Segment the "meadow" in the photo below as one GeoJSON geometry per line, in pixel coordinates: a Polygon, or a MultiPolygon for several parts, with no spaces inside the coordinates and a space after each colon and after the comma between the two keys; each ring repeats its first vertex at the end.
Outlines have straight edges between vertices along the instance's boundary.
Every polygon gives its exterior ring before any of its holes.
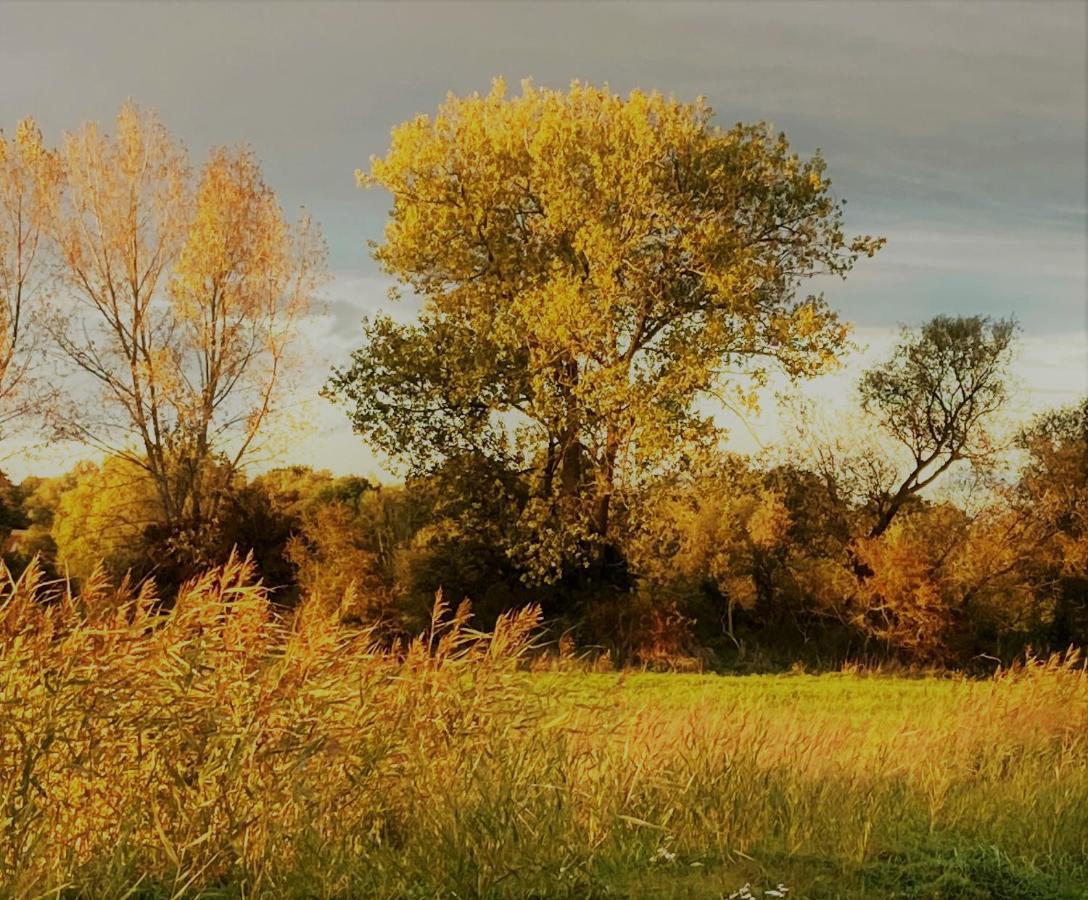
{"type": "Polygon", "coordinates": [[[0,897],[356,897],[1072,898],[1088,896],[1088,675],[1076,655],[1025,662],[982,680],[957,676],[895,677],[860,671],[741,676],[603,671],[541,648],[539,612],[532,608],[503,617],[489,635],[473,631],[468,610],[439,603],[429,632],[409,644],[380,648],[372,631],[345,628],[313,602],[279,616],[247,564],[235,560],[185,587],[169,610],[161,608],[150,587],[115,589],[94,578],[76,595],[32,569],[0,586],[0,897]]]}

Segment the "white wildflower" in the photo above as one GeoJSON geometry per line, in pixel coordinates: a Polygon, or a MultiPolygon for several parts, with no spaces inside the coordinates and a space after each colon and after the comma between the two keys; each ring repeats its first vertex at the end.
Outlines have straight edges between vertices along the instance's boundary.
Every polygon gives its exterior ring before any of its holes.
{"type": "Polygon", "coordinates": [[[651,862],[660,863],[658,862],[670,863],[676,861],[676,854],[668,849],[667,847],[661,846],[656,851],[651,860],[651,862]]]}

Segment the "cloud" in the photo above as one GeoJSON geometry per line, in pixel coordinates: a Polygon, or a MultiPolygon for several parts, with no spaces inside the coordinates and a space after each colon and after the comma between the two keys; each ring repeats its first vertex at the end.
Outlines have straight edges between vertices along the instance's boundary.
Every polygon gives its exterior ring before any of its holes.
{"type": "Polygon", "coordinates": [[[88,117],[107,121],[128,95],[155,106],[199,157],[212,143],[252,141],[288,208],[306,204],[325,227],[337,270],[367,265],[366,240],[380,238],[388,199],[380,192],[355,189],[352,172],[387,146],[390,126],[436,107],[448,91],[486,90],[492,76],[531,77],[559,88],[575,77],[608,83],[623,91],[636,87],[708,97],[724,122],[765,118],[784,128],[802,152],[823,147],[837,187],[850,201],[850,220],[867,224],[909,215],[926,225],[941,221],[991,226],[1045,222],[1084,234],[1087,118],[1084,3],[830,3],[805,1],[769,3],[369,3],[284,3],[264,5],[259,16],[245,3],[188,6],[84,3],[6,6],[0,40],[0,123],[34,113],[52,136],[88,117]]]}

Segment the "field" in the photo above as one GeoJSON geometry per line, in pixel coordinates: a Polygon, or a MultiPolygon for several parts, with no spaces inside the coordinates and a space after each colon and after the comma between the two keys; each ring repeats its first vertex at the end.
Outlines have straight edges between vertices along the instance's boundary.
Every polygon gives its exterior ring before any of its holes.
{"type": "Polygon", "coordinates": [[[439,606],[431,634],[394,652],[376,650],[368,634],[346,631],[308,607],[290,621],[276,618],[244,566],[233,564],[186,590],[170,613],[159,612],[148,593],[129,595],[91,584],[78,599],[29,577],[0,589],[0,891],[3,897],[651,897],[928,898],[1072,898],[1088,896],[1088,678],[1076,658],[1034,662],[979,682],[955,677],[898,678],[852,673],[747,676],[590,672],[573,661],[540,662],[533,648],[538,619],[533,609],[502,621],[493,635],[478,635],[459,612],[439,606]]]}

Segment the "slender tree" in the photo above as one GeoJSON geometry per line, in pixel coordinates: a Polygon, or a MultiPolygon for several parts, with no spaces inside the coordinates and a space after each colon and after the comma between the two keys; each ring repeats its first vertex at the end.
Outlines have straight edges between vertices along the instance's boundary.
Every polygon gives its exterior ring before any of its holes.
{"type": "Polygon", "coordinates": [[[888,360],[864,374],[858,386],[863,409],[875,416],[883,429],[910,452],[911,465],[897,485],[877,498],[877,514],[868,536],[873,539],[884,533],[904,505],[959,461],[983,462],[995,451],[987,429],[991,417],[1000,410],[1007,398],[1006,380],[1016,326],[1012,320],[992,320],[983,316],[961,317],[937,316],[915,331],[905,330],[888,360]]]}
{"type": "Polygon", "coordinates": [[[20,123],[13,137],[8,138],[0,131],[0,438],[14,426],[15,421],[43,404],[45,396],[36,389],[35,370],[42,360],[41,343],[47,298],[43,245],[44,229],[48,214],[55,201],[61,177],[61,167],[56,154],[45,147],[39,130],[33,120],[27,119],[20,123]]]}
{"type": "Polygon", "coordinates": [[[77,311],[55,334],[60,347],[81,377],[81,390],[88,376],[99,389],[71,405],[65,422],[77,436],[144,469],[155,487],[167,533],[202,528],[215,517],[219,499],[274,414],[293,361],[289,352],[323,270],[323,244],[306,216],[293,228],[288,224],[251,151],[216,149],[195,180],[184,150],[152,115],[126,104],[117,117],[115,134],[107,137],[93,123],[68,136],[62,153],[67,186],[52,222],[64,287],[77,311]]]}

